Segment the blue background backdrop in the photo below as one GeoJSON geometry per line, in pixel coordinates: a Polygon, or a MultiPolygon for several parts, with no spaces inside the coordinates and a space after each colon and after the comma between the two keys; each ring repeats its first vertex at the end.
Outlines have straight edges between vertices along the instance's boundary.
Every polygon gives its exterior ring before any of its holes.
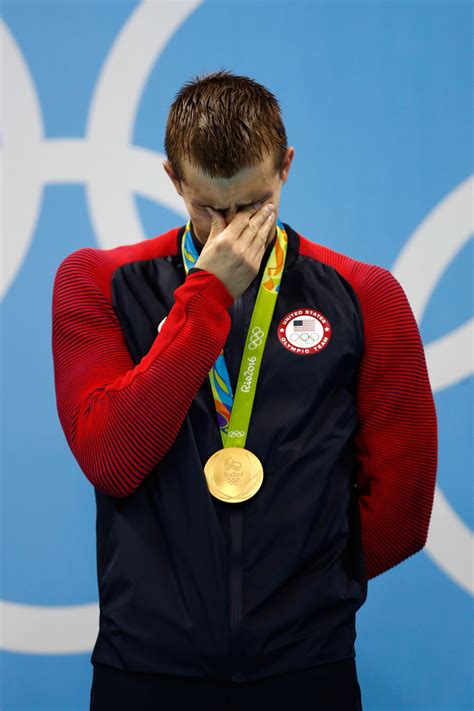
{"type": "MultiPolygon", "coordinates": [[[[279,217],[307,237],[349,255],[390,269],[423,220],[472,174],[472,4],[465,2],[391,2],[192,2],[156,56],[134,109],[133,129],[123,150],[139,146],[155,159],[157,189],[167,179],[161,166],[166,112],[180,86],[191,77],[223,68],[250,76],[268,87],[280,101],[289,141],[297,152],[283,193],[279,217]]],[[[93,490],[68,449],[56,412],[51,351],[51,293],[55,271],[66,254],[84,246],[114,246],[114,223],[109,226],[108,245],[99,236],[85,185],[101,161],[93,154],[87,171],[70,158],[66,144],[57,169],[50,147],[62,152],[62,140],[86,154],[88,116],[101,72],[113,46],[144,4],[129,2],[3,1],[4,28],[13,38],[30,74],[43,123],[41,143],[45,153],[32,152],[27,166],[31,181],[39,171],[40,201],[24,253],[3,300],[2,423],[2,616],[5,621],[13,603],[35,609],[96,604],[98,599],[95,563],[95,506],[93,490]]],[[[452,711],[472,709],[472,599],[469,590],[426,549],[370,583],[367,602],[358,614],[357,665],[365,711],[388,709],[452,711]]],[[[92,670],[89,649],[59,653],[49,652],[39,625],[35,650],[11,643],[11,636],[2,639],[2,709],[88,709],[92,670]]],[[[440,439],[438,485],[461,522],[472,530],[472,371],[448,387],[438,387],[431,373],[438,414],[440,439]]],[[[473,226],[468,237],[445,266],[418,324],[426,349],[472,319],[473,226]]],[[[139,217],[140,229],[128,235],[129,243],[157,235],[186,221],[184,211],[172,208],[170,192],[163,201],[133,183],[134,170],[124,157],[122,178],[139,217]]],[[[155,32],[162,32],[174,4],[155,2],[155,32]]],[[[120,117],[120,75],[116,102],[103,119],[113,131],[120,117]]],[[[436,239],[421,263],[412,264],[413,279],[424,280],[436,239]]],[[[24,165],[14,160],[18,139],[14,138],[3,181],[24,165]]],[[[112,189],[107,196],[118,224],[121,219],[122,197],[112,189]]],[[[4,83],[16,70],[10,54],[4,49],[4,83]]],[[[23,206],[21,190],[4,207],[21,213],[23,206]]],[[[20,235],[2,230],[2,243],[14,246],[20,235]]],[[[3,148],[6,155],[13,128],[3,125],[3,148]]],[[[29,123],[20,112],[12,123],[28,133],[29,123]]],[[[141,51],[139,41],[129,48],[131,66],[141,51]]],[[[455,552],[456,535],[446,522],[445,533],[455,552]]],[[[450,241],[452,232],[446,226],[436,240],[450,241]]],[[[16,105],[8,90],[4,102],[16,105]]]]}

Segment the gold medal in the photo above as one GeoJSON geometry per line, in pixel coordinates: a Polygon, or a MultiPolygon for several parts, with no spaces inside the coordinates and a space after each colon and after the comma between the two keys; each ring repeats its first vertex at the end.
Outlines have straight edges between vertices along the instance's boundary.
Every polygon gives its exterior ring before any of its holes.
{"type": "Polygon", "coordinates": [[[259,489],[263,481],[263,468],[261,462],[255,454],[242,447],[226,447],[217,451],[209,458],[204,467],[204,471],[209,489],[212,495],[219,499],[228,503],[236,503],[244,501],[252,497],[259,489]]]}
{"type": "MultiPolygon", "coordinates": [[[[252,452],[245,448],[261,362],[278,294],[286,257],[288,238],[283,224],[277,218],[277,237],[263,273],[246,338],[234,397],[223,349],[209,374],[217,413],[220,432],[224,447],[210,456],[203,468],[209,491],[215,498],[228,503],[239,503],[253,497],[260,488],[263,481],[263,467],[258,457],[252,452]],[[229,441],[235,446],[226,446],[229,441]]],[[[189,220],[181,242],[182,256],[186,271],[198,260],[198,254],[192,240],[189,220]]]]}

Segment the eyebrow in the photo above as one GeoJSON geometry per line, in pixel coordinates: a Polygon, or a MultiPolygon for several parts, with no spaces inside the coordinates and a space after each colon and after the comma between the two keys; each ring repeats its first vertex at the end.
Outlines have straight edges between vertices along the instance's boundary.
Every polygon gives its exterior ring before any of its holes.
{"type": "MultiPolygon", "coordinates": [[[[257,202],[262,202],[272,195],[272,192],[268,192],[262,197],[260,197],[246,204],[241,204],[237,205],[238,209],[242,208],[249,207],[257,202]]],[[[218,212],[226,212],[229,208],[222,208],[218,209],[206,204],[199,202],[195,202],[194,205],[201,207],[209,207],[209,206],[218,212]]]]}

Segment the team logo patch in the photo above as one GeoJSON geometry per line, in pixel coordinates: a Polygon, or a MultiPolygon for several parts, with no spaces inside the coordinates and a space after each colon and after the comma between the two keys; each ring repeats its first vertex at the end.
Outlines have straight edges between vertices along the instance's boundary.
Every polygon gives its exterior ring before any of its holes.
{"type": "Polygon", "coordinates": [[[331,337],[331,325],[325,316],[320,312],[311,308],[303,307],[294,310],[285,315],[278,325],[278,336],[280,341],[283,346],[292,352],[299,355],[309,355],[321,351],[328,343],[331,337]]]}

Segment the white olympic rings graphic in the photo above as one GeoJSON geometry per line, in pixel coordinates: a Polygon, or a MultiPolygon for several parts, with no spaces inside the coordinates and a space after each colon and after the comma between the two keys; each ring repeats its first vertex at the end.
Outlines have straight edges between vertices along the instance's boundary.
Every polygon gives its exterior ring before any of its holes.
{"type": "Polygon", "coordinates": [[[253,327],[249,341],[248,347],[250,350],[254,350],[258,348],[263,342],[264,331],[259,327],[253,327]]]}
{"type": "MultiPolygon", "coordinates": [[[[175,32],[201,4],[201,0],[172,3],[143,2],[134,9],[118,35],[101,70],[93,95],[84,138],[45,138],[40,105],[31,74],[18,45],[4,22],[0,24],[4,63],[3,80],[4,95],[2,155],[3,191],[1,296],[5,295],[14,281],[26,257],[35,232],[45,185],[71,183],[84,184],[92,227],[101,248],[110,248],[145,239],[134,197],[135,193],[160,203],[187,219],[183,203],[162,170],[164,155],[131,144],[136,115],[144,88],[155,63],[175,32]],[[15,239],[5,239],[4,235],[15,235],[15,239]]],[[[472,234],[472,180],[470,176],[438,204],[409,238],[391,271],[404,287],[418,321],[422,318],[432,293],[443,273],[472,234]],[[418,279],[422,267],[424,280],[418,279]]],[[[57,606],[27,605],[1,600],[2,634],[1,647],[12,652],[34,654],[73,654],[90,652],[97,636],[99,613],[98,603],[57,606]]],[[[437,486],[428,542],[424,550],[453,581],[467,592],[472,593],[472,533],[451,507],[437,486]]],[[[472,374],[472,346],[474,318],[425,348],[432,387],[435,392],[452,385],[472,374]]],[[[251,344],[255,349],[259,334],[251,344]]]]}

